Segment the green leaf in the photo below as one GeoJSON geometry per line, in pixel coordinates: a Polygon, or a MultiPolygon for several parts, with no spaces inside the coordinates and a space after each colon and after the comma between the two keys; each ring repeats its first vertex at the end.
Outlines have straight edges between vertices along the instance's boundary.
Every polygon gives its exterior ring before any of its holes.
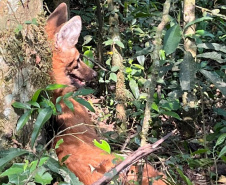
{"type": "Polygon", "coordinates": [[[198,150],[192,153],[192,155],[201,154],[209,152],[209,149],[198,149],[198,150]]]}
{"type": "Polygon", "coordinates": [[[154,102],[153,101],[151,108],[156,111],[159,112],[159,110],[158,105],[154,102]]]}
{"type": "Polygon", "coordinates": [[[220,108],[216,108],[214,107],[213,109],[215,113],[216,113],[221,116],[225,116],[226,114],[226,110],[220,108]]]}
{"type": "Polygon", "coordinates": [[[73,97],[76,96],[80,95],[85,96],[91,94],[95,92],[95,90],[90,88],[82,88],[80,89],[75,92],[73,97]]]}
{"type": "Polygon", "coordinates": [[[61,101],[63,97],[62,96],[58,96],[60,97],[57,97],[56,102],[56,104],[60,103],[60,101],[61,101]]]}
{"type": "Polygon", "coordinates": [[[62,164],[71,156],[71,154],[67,154],[69,155],[64,156],[61,161],[61,165],[62,164]]]}
{"type": "Polygon", "coordinates": [[[187,176],[184,175],[182,171],[178,168],[176,168],[176,169],[180,176],[184,181],[184,183],[185,181],[187,185],[194,185],[192,183],[187,176]]]}
{"type": "Polygon", "coordinates": [[[118,39],[116,42],[115,40],[115,45],[116,43],[119,47],[124,48],[125,48],[124,44],[120,41],[118,39]]]}
{"type": "Polygon", "coordinates": [[[111,154],[111,149],[109,144],[107,144],[109,143],[104,140],[100,140],[100,144],[95,138],[93,141],[95,146],[105,151],[110,154],[111,154]]]}
{"type": "Polygon", "coordinates": [[[50,170],[58,174],[63,177],[63,178],[65,181],[66,182],[70,181],[70,185],[81,185],[84,183],[79,182],[79,180],[75,175],[75,174],[71,172],[68,168],[59,164],[59,162],[52,158],[50,158],[47,162],[46,164],[50,170]]]}
{"type": "Polygon", "coordinates": [[[93,38],[91,35],[86,35],[84,38],[84,43],[81,45],[85,45],[89,43],[93,38]]]}
{"type": "Polygon", "coordinates": [[[207,52],[200,54],[197,55],[197,58],[203,58],[215,60],[219,63],[226,63],[226,59],[224,59],[224,56],[219,52],[214,52],[216,51],[212,52],[207,52]]]}
{"type": "Polygon", "coordinates": [[[168,111],[174,110],[178,110],[180,107],[180,103],[178,99],[171,99],[167,100],[161,100],[160,103],[160,107],[166,110],[170,110],[168,111]]]}
{"type": "MultiPolygon", "coordinates": [[[[66,93],[63,97],[63,99],[66,99],[72,96],[74,92],[70,92],[66,93]]],[[[58,101],[58,103],[59,103],[59,102],[58,101]]]]}
{"type": "Polygon", "coordinates": [[[12,148],[8,150],[1,150],[0,153],[0,169],[4,169],[2,168],[10,161],[16,157],[26,154],[29,154],[29,151],[21,149],[16,148],[12,148]]]}
{"type": "Polygon", "coordinates": [[[37,102],[29,101],[27,103],[35,107],[40,108],[40,106],[37,102]]]}
{"type": "Polygon", "coordinates": [[[30,117],[32,113],[32,109],[28,111],[23,114],[19,119],[17,123],[16,131],[17,130],[18,131],[23,128],[24,125],[26,124],[30,117]]]}
{"type": "Polygon", "coordinates": [[[216,87],[216,88],[220,89],[221,93],[225,96],[226,96],[226,84],[219,76],[216,72],[206,71],[208,70],[201,69],[200,72],[213,83],[216,87]]]}
{"type": "Polygon", "coordinates": [[[138,99],[138,98],[140,94],[137,82],[133,79],[130,79],[129,85],[131,90],[132,90],[132,92],[135,98],[138,99]]]}
{"type": "Polygon", "coordinates": [[[176,113],[171,111],[161,111],[162,114],[170,116],[175,118],[179,120],[181,120],[180,116],[176,113]]]}
{"type": "Polygon", "coordinates": [[[114,73],[110,73],[109,81],[110,80],[114,80],[112,81],[117,82],[117,75],[114,73]]]}
{"type": "Polygon", "coordinates": [[[212,38],[216,37],[215,36],[209,32],[204,30],[198,30],[197,29],[196,34],[203,36],[203,37],[208,36],[212,38]]]}
{"type": "Polygon", "coordinates": [[[24,23],[30,25],[28,24],[32,24],[32,21],[25,21],[24,23]]]}
{"type": "Polygon", "coordinates": [[[37,18],[33,18],[32,20],[32,24],[37,25],[38,25],[37,20],[37,18]]]}
{"type": "Polygon", "coordinates": [[[51,107],[46,107],[48,108],[41,109],[38,115],[36,122],[35,122],[33,131],[31,137],[31,146],[33,149],[34,145],[34,144],[39,134],[41,129],[46,122],[51,118],[53,111],[51,107]]]}
{"type": "Polygon", "coordinates": [[[212,18],[210,17],[201,17],[203,18],[199,18],[195,20],[188,23],[184,28],[184,30],[191,25],[195,24],[199,22],[202,22],[208,20],[212,20],[212,18]]]}
{"type": "Polygon", "coordinates": [[[226,154],[226,146],[224,146],[220,152],[218,156],[219,158],[226,154]]]}
{"type": "Polygon", "coordinates": [[[93,68],[94,65],[92,61],[90,61],[95,59],[94,58],[94,56],[92,51],[90,50],[88,50],[84,52],[84,56],[88,57],[86,58],[84,57],[83,56],[83,61],[85,64],[91,68],[93,68]],[[89,58],[92,60],[88,60],[87,58],[89,58]]]}
{"type": "Polygon", "coordinates": [[[112,72],[114,72],[118,71],[119,67],[117,66],[112,66],[111,69],[112,72]]]}
{"type": "Polygon", "coordinates": [[[220,51],[226,53],[226,46],[221,44],[215,43],[201,43],[197,45],[198,48],[211,49],[216,51],[220,51]]]}
{"type": "Polygon", "coordinates": [[[135,57],[143,55],[145,55],[152,52],[154,47],[152,46],[150,46],[148,47],[138,51],[135,52],[137,53],[133,56],[135,57]]]}
{"type": "Polygon", "coordinates": [[[40,167],[37,172],[36,172],[34,177],[34,181],[43,185],[51,184],[52,179],[53,179],[50,173],[48,173],[46,168],[42,167],[40,167]]]}
{"type": "Polygon", "coordinates": [[[72,102],[68,99],[63,99],[64,102],[67,107],[73,112],[74,112],[74,106],[72,102]]]}
{"type": "Polygon", "coordinates": [[[164,37],[164,42],[163,40],[164,45],[163,47],[166,53],[166,55],[168,55],[174,52],[176,49],[181,39],[180,26],[177,24],[176,24],[168,30],[167,31],[164,37]]]}
{"type": "Polygon", "coordinates": [[[196,69],[196,65],[192,56],[190,52],[185,52],[184,59],[182,63],[180,65],[180,71],[179,76],[181,88],[184,91],[188,91],[190,92],[193,88],[195,84],[195,75],[197,70],[196,69]]]}
{"type": "Polygon", "coordinates": [[[55,149],[58,149],[60,145],[64,142],[63,138],[59,139],[61,140],[58,140],[55,146],[55,149]]]}
{"type": "Polygon", "coordinates": [[[17,102],[15,102],[11,105],[15,108],[26,109],[31,109],[30,105],[29,105],[25,103],[17,102]]]}
{"type": "Polygon", "coordinates": [[[67,87],[67,85],[59,84],[51,84],[47,86],[46,89],[47,90],[53,91],[51,90],[61,89],[67,87]]]}
{"type": "Polygon", "coordinates": [[[218,139],[217,140],[216,144],[215,144],[214,148],[223,143],[226,137],[226,133],[225,133],[221,135],[220,135],[218,139]]]}
{"type": "Polygon", "coordinates": [[[146,59],[144,55],[140,55],[142,56],[137,56],[137,61],[138,61],[140,65],[144,66],[145,59],[146,59]]]}
{"type": "Polygon", "coordinates": [[[20,24],[19,24],[14,31],[16,34],[17,34],[23,30],[23,26],[20,24]]]}
{"type": "Polygon", "coordinates": [[[33,102],[37,102],[37,100],[40,94],[43,89],[38,89],[34,94],[31,101],[33,102]]]}
{"type": "Polygon", "coordinates": [[[115,42],[111,39],[108,40],[102,43],[105,44],[105,46],[111,45],[115,42]]]}
{"type": "Polygon", "coordinates": [[[92,105],[87,101],[81,98],[76,97],[75,99],[74,97],[74,100],[81,104],[90,110],[90,111],[95,112],[95,111],[92,105]]]}
{"type": "Polygon", "coordinates": [[[15,174],[19,174],[23,172],[24,170],[23,166],[24,168],[24,163],[14,163],[11,167],[2,173],[1,173],[0,177],[9,176],[15,174]]]}

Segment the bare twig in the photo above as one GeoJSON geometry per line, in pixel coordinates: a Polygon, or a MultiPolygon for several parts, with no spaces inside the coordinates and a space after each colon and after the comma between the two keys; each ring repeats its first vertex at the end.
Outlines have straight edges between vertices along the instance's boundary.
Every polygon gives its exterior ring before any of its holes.
{"type": "Polygon", "coordinates": [[[91,185],[104,185],[111,181],[112,178],[121,172],[121,171],[130,166],[142,158],[159,149],[158,146],[171,136],[175,134],[177,131],[178,130],[174,130],[153,144],[147,144],[141,147],[130,155],[124,161],[117,165],[117,166],[106,173],[105,173],[103,177],[91,185]]]}

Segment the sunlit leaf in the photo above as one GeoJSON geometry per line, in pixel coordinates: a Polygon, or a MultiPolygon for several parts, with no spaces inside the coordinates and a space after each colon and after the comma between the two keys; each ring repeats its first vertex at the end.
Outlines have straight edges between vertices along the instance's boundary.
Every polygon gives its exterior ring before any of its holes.
{"type": "Polygon", "coordinates": [[[163,47],[166,53],[166,55],[168,55],[174,52],[176,49],[181,39],[181,33],[180,26],[177,24],[176,24],[168,30],[167,31],[164,37],[164,42],[163,40],[164,45],[163,47]]]}
{"type": "Polygon", "coordinates": [[[67,85],[59,84],[51,84],[47,86],[46,89],[47,90],[54,90],[63,88],[67,87],[67,85]]]}
{"type": "Polygon", "coordinates": [[[98,142],[95,138],[93,141],[95,146],[105,151],[110,154],[111,154],[111,149],[109,144],[104,140],[100,140],[100,142],[98,142]]]}

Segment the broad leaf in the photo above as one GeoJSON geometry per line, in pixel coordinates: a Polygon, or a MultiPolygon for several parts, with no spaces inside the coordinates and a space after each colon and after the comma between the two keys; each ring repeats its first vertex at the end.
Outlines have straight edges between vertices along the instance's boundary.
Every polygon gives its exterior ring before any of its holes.
{"type": "Polygon", "coordinates": [[[68,99],[63,99],[64,102],[67,107],[73,112],[74,112],[74,106],[72,102],[68,99]]]}
{"type": "Polygon", "coordinates": [[[196,65],[192,56],[190,52],[185,52],[184,59],[182,63],[180,65],[180,71],[179,76],[181,88],[184,91],[188,91],[190,92],[193,88],[195,84],[195,83],[196,65]]]}
{"type": "Polygon", "coordinates": [[[83,95],[83,96],[88,95],[94,93],[95,90],[90,88],[82,88],[78,90],[74,93],[73,97],[74,96],[83,95]]]}
{"type": "Polygon", "coordinates": [[[200,72],[213,83],[216,87],[216,88],[220,89],[221,93],[225,96],[226,96],[226,84],[219,76],[216,72],[206,71],[208,70],[201,69],[200,72]]]}
{"type": "Polygon", "coordinates": [[[25,103],[18,102],[14,102],[12,105],[13,107],[23,109],[31,109],[30,105],[29,105],[25,103]]]}
{"type": "Polygon", "coordinates": [[[226,59],[224,59],[225,55],[224,57],[220,52],[214,52],[216,51],[212,52],[207,52],[200,54],[197,55],[197,58],[205,58],[215,60],[220,63],[226,63],[226,59]]]}
{"type": "Polygon", "coordinates": [[[174,52],[176,49],[181,39],[180,26],[177,24],[175,25],[168,30],[167,31],[164,37],[164,42],[163,40],[164,45],[163,47],[166,53],[166,55],[168,55],[174,52]]]}
{"type": "Polygon", "coordinates": [[[180,116],[175,112],[169,111],[161,111],[161,114],[167,115],[175,118],[179,120],[181,120],[180,116]]]}
{"type": "Polygon", "coordinates": [[[51,107],[46,107],[48,108],[41,109],[41,110],[38,115],[36,122],[35,122],[33,131],[31,137],[31,146],[33,149],[34,145],[34,144],[39,134],[41,129],[45,123],[49,120],[52,115],[53,112],[51,107]]]}
{"type": "Polygon", "coordinates": [[[34,178],[35,182],[39,183],[40,184],[45,185],[50,184],[53,178],[52,177],[50,173],[48,173],[46,168],[42,167],[40,167],[35,174],[34,178]]]}
{"type": "Polygon", "coordinates": [[[143,55],[139,56],[137,56],[137,61],[138,61],[140,65],[144,66],[145,58],[145,56],[143,55]]]}
{"type": "Polygon", "coordinates": [[[132,80],[131,78],[129,83],[130,89],[131,89],[133,94],[136,99],[138,98],[140,94],[137,82],[133,79],[132,80]]]}
{"type": "Polygon", "coordinates": [[[47,90],[54,90],[63,88],[67,87],[67,85],[57,84],[51,84],[47,86],[46,89],[47,90]]]}
{"type": "Polygon", "coordinates": [[[11,167],[2,173],[1,172],[0,177],[13,175],[14,174],[19,174],[23,172],[24,170],[23,165],[24,167],[24,163],[14,163],[11,167]]]}
{"type": "Polygon", "coordinates": [[[29,151],[16,148],[10,148],[12,149],[1,151],[0,152],[0,169],[4,169],[2,168],[10,161],[16,157],[26,154],[29,154],[29,151]]]}
{"type": "Polygon", "coordinates": [[[114,73],[110,73],[109,81],[110,80],[114,80],[112,81],[117,82],[117,75],[114,73]]]}
{"type": "Polygon", "coordinates": [[[100,140],[100,142],[98,142],[95,138],[93,141],[95,146],[105,151],[110,154],[111,154],[111,149],[109,144],[104,140],[100,140]]]}
{"type": "Polygon", "coordinates": [[[208,20],[212,20],[212,18],[210,17],[201,17],[203,18],[199,18],[195,20],[188,23],[184,28],[184,30],[191,25],[194,24],[199,23],[197,22],[202,22],[208,20]]]}
{"type": "Polygon", "coordinates": [[[215,145],[214,148],[219,145],[223,143],[224,142],[226,137],[226,133],[223,134],[219,136],[215,145]]]}
{"type": "Polygon", "coordinates": [[[92,36],[91,35],[87,35],[84,37],[84,41],[83,45],[85,45],[89,43],[92,39],[92,36]]]}
{"type": "Polygon", "coordinates": [[[64,141],[62,137],[60,140],[58,140],[55,146],[55,149],[59,148],[59,147],[64,141]]]}
{"type": "Polygon", "coordinates": [[[116,42],[115,40],[115,45],[116,43],[119,47],[124,48],[125,48],[124,44],[120,41],[118,39],[116,42]]]}
{"type": "Polygon", "coordinates": [[[38,89],[34,94],[31,101],[33,102],[37,102],[37,100],[39,96],[43,89],[38,89]]]}
{"type": "Polygon", "coordinates": [[[16,131],[17,130],[18,131],[22,128],[24,128],[22,127],[26,124],[30,117],[32,113],[32,110],[29,110],[23,114],[19,119],[17,123],[16,131]]]}
{"type": "Polygon", "coordinates": [[[58,174],[63,177],[64,181],[70,183],[70,185],[81,185],[84,183],[81,183],[77,177],[76,177],[74,173],[73,173],[66,167],[59,164],[59,162],[52,158],[50,158],[47,162],[46,164],[50,170],[58,174]]]}
{"type": "Polygon", "coordinates": [[[226,53],[226,46],[224,45],[223,45],[216,43],[201,43],[197,45],[198,48],[211,49],[216,51],[220,51],[226,53]]]}
{"type": "Polygon", "coordinates": [[[226,154],[226,146],[224,146],[220,152],[218,156],[219,158],[226,154]]]}
{"type": "Polygon", "coordinates": [[[81,98],[76,97],[75,99],[74,97],[74,100],[81,104],[90,110],[90,111],[95,112],[95,111],[92,105],[87,101],[81,98]]]}

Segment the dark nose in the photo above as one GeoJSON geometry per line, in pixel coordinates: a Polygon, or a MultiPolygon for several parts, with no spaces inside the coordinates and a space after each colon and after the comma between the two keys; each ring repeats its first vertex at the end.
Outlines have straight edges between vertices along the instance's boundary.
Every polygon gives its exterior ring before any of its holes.
{"type": "Polygon", "coordinates": [[[97,72],[95,71],[93,71],[93,75],[92,73],[93,78],[97,77],[97,72]]]}

